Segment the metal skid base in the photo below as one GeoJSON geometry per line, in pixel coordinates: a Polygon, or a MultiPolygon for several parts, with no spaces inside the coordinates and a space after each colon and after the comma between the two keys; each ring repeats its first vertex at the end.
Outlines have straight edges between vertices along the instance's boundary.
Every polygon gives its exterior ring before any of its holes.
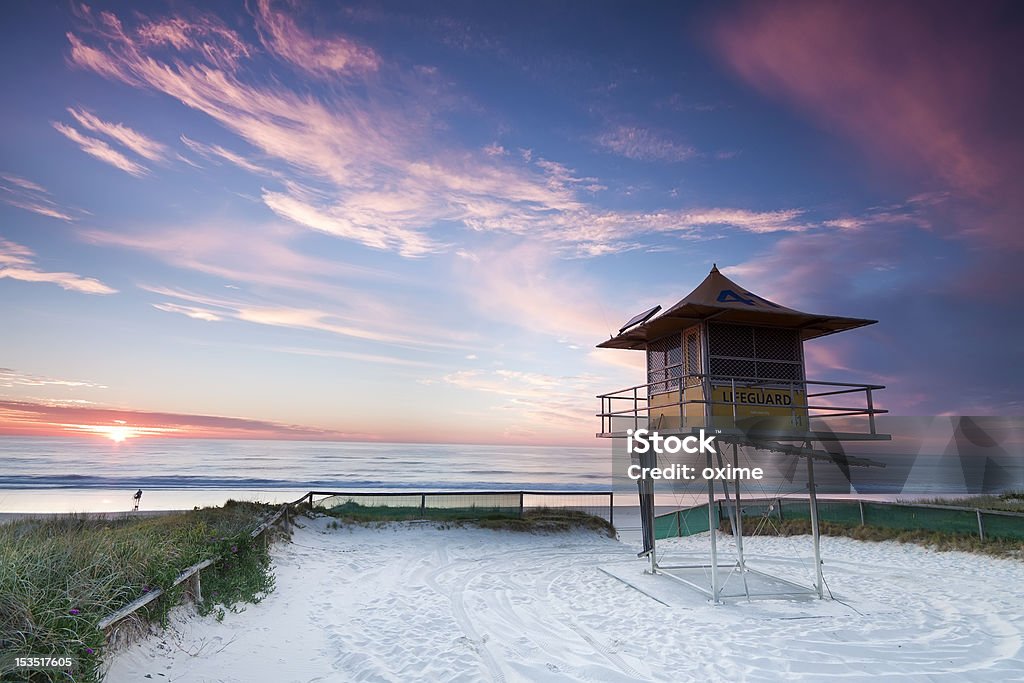
{"type": "Polygon", "coordinates": [[[728,572],[722,586],[718,588],[718,596],[706,584],[708,580],[708,573],[712,568],[712,564],[655,565],[653,573],[670,578],[691,588],[716,603],[729,599],[759,600],[782,599],[819,599],[816,589],[799,584],[747,566],[743,569],[736,563],[717,565],[718,572],[728,572]],[[735,579],[737,583],[730,587],[730,579],[735,579]]]}

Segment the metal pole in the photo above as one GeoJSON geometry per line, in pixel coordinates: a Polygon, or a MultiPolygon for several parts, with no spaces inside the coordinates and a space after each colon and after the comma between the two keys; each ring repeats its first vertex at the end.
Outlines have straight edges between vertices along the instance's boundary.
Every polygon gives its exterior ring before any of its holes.
{"type": "Polygon", "coordinates": [[[981,510],[976,510],[978,527],[979,535],[981,541],[985,540],[983,521],[981,510]]]}
{"type": "Polygon", "coordinates": [[[860,517],[860,522],[861,526],[865,526],[865,515],[864,510],[863,501],[858,500],[858,504],[860,517]]]}
{"type": "Polygon", "coordinates": [[[633,412],[634,422],[634,430],[639,429],[639,419],[638,396],[637,388],[635,385],[633,388],[633,396],[634,408],[633,412]]]}
{"type": "Polygon", "coordinates": [[[815,589],[819,598],[823,598],[823,580],[820,551],[820,534],[818,520],[817,502],[813,466],[813,458],[808,452],[807,459],[809,502],[812,531],[812,537],[814,554],[815,572],[815,589]]]}
{"type": "Polygon", "coordinates": [[[737,427],[738,416],[737,411],[736,386],[735,378],[731,378],[731,392],[730,400],[732,403],[733,424],[730,426],[734,429],[738,428],[737,427]]]}
{"type": "MultiPolygon", "coordinates": [[[[744,590],[748,601],[750,596],[745,569],[745,564],[743,548],[742,513],[741,509],[740,492],[740,481],[738,473],[735,478],[735,535],[737,546],[737,552],[739,569],[744,585],[744,590]]],[[[733,445],[733,469],[738,471],[738,446],[735,442],[733,445]]]]}
{"type": "Polygon", "coordinates": [[[875,425],[875,416],[874,412],[872,391],[869,386],[866,390],[866,402],[868,411],[870,434],[876,434],[875,425]]]}
{"type": "MultiPolygon", "coordinates": [[[[711,571],[713,604],[719,604],[717,548],[717,526],[716,521],[714,493],[714,478],[708,479],[708,504],[709,526],[711,549],[711,571]]],[[[709,451],[706,455],[706,466],[711,469],[712,465],[711,455],[709,451]]]]}

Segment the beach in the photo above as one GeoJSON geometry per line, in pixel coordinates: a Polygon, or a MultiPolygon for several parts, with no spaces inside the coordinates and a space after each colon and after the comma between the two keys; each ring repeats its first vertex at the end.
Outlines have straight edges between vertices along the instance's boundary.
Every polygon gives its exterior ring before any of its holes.
{"type": "MultiPolygon", "coordinates": [[[[187,605],[174,609],[168,628],[109,656],[107,681],[354,681],[371,680],[610,681],[819,680],[828,676],[847,680],[1006,681],[1024,672],[1024,617],[1017,599],[1007,599],[1024,580],[1024,563],[959,552],[937,552],[919,546],[826,537],[822,541],[826,580],[835,600],[806,599],[738,601],[716,606],[694,591],[663,577],[644,576],[634,533],[620,541],[592,532],[538,534],[419,524],[333,527],[331,518],[299,519],[291,540],[272,547],[276,589],[261,602],[224,615],[223,620],[195,615],[187,605]],[[611,575],[632,577],[633,587],[611,575]]],[[[811,566],[809,537],[762,537],[745,540],[748,563],[809,584],[811,566]]],[[[707,533],[659,543],[663,557],[693,558],[707,551],[707,533]]],[[[719,535],[720,548],[730,553],[730,538],[719,535]]]]}

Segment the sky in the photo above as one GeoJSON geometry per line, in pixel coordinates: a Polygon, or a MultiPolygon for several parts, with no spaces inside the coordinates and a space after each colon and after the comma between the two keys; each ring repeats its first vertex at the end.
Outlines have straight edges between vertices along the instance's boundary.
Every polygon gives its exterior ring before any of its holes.
{"type": "Polygon", "coordinates": [[[886,384],[875,401],[897,415],[1021,415],[1022,409],[1024,178],[1022,8],[1014,3],[918,3],[332,2],[145,3],[10,2],[0,12],[0,434],[265,438],[593,445],[597,394],[645,382],[642,353],[593,348],[640,310],[677,301],[703,280],[712,264],[755,293],[796,309],[878,319],[880,324],[806,344],[809,378],[886,384]]]}

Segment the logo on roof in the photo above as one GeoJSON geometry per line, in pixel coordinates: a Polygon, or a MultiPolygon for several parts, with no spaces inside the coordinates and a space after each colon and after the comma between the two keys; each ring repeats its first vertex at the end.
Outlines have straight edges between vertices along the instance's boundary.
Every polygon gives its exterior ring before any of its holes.
{"type": "Polygon", "coordinates": [[[776,308],[781,308],[781,306],[760,297],[748,291],[742,291],[739,293],[731,289],[722,289],[717,296],[717,301],[721,303],[742,303],[749,306],[757,306],[761,304],[776,308]]]}

